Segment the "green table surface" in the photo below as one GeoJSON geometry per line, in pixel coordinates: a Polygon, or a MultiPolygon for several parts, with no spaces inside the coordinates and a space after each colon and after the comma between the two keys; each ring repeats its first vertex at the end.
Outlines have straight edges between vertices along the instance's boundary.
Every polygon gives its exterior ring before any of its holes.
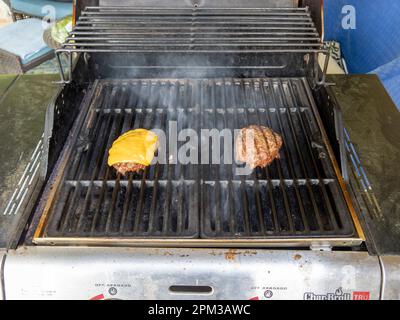
{"type": "Polygon", "coordinates": [[[0,103],[3,97],[6,95],[6,91],[11,87],[13,83],[19,76],[15,75],[6,75],[0,74],[0,103]]]}

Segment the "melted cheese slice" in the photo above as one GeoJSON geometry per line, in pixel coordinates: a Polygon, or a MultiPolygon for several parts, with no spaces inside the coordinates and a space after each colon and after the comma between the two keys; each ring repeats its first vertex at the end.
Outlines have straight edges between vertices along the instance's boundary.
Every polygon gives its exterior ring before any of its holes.
{"type": "Polygon", "coordinates": [[[109,151],[108,165],[112,166],[118,163],[126,163],[126,162],[144,165],[146,166],[150,165],[154,157],[154,154],[158,146],[158,138],[156,134],[146,129],[137,129],[126,132],[116,140],[114,141],[112,146],[109,151]]]}

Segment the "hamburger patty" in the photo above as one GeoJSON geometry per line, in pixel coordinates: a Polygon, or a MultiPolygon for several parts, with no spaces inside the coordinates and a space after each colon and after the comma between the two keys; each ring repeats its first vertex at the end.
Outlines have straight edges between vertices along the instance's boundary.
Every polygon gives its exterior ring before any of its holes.
{"type": "Polygon", "coordinates": [[[144,169],[151,164],[158,146],[158,138],[156,134],[146,129],[140,128],[132,130],[126,132],[117,138],[113,143],[110,149],[107,164],[117,170],[120,174],[124,175],[131,172],[134,173],[144,169]]]}
{"type": "Polygon", "coordinates": [[[251,169],[258,167],[265,167],[271,164],[275,159],[279,159],[279,151],[283,144],[283,141],[280,135],[274,132],[274,131],[267,127],[255,125],[251,125],[241,129],[236,140],[236,160],[247,163],[251,169]]]}
{"type": "Polygon", "coordinates": [[[113,166],[117,171],[123,175],[127,174],[125,173],[131,173],[129,172],[135,173],[141,170],[143,170],[147,167],[144,165],[127,162],[123,162],[125,163],[118,163],[113,165],[113,166]]]}

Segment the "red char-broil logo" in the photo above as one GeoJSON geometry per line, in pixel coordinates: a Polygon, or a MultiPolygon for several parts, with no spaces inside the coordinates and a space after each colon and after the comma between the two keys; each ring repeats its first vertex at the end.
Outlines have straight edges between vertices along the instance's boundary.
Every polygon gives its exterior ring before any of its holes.
{"type": "Polygon", "coordinates": [[[370,292],[366,292],[357,291],[353,292],[353,300],[370,300],[370,292]]]}

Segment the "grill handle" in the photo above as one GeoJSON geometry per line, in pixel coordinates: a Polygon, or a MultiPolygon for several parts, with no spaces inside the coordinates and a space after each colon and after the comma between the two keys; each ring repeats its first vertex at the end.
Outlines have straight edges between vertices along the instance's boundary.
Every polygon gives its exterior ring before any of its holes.
{"type": "Polygon", "coordinates": [[[173,294],[178,294],[203,295],[210,295],[214,292],[213,287],[209,286],[199,285],[171,285],[169,288],[170,293],[173,294]]]}

